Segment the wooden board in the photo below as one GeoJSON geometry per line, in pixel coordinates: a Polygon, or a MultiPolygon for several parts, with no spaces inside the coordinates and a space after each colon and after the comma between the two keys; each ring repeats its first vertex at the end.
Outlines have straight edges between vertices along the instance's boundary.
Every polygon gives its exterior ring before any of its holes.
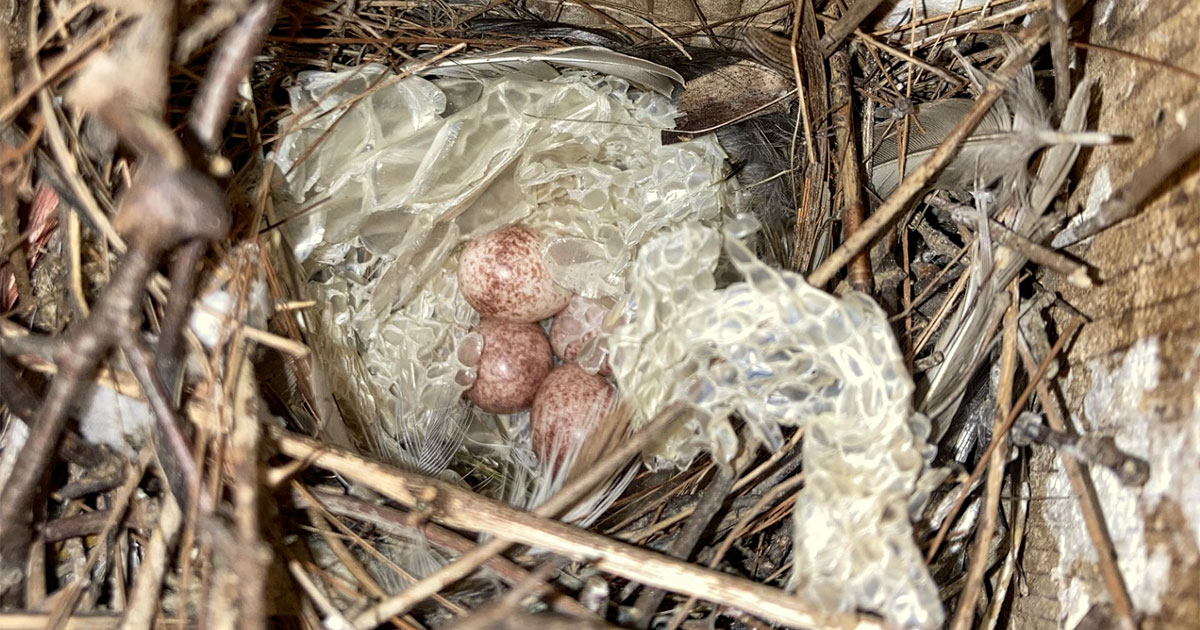
{"type": "MultiPolygon", "coordinates": [[[[1135,607],[1145,614],[1144,629],[1200,628],[1200,399],[1200,191],[1199,165],[1195,160],[1167,183],[1142,214],[1070,250],[1097,270],[1101,285],[1083,292],[1053,277],[1042,279],[1091,320],[1068,352],[1066,379],[1060,384],[1077,429],[1114,435],[1119,445],[1151,462],[1151,480],[1141,491],[1123,487],[1106,471],[1091,472],[1135,607]]],[[[1087,51],[1078,56],[1087,75],[1098,79],[1094,125],[1103,130],[1131,135],[1133,144],[1092,151],[1084,161],[1070,202],[1073,208],[1094,208],[1174,133],[1200,133],[1200,129],[1181,129],[1175,112],[1200,95],[1200,81],[1155,65],[1101,51],[1087,51]]],[[[1040,448],[1033,460],[1033,502],[1023,563],[1025,582],[1010,628],[1074,628],[1092,605],[1108,601],[1077,507],[1056,457],[1040,448]]],[[[1200,69],[1200,0],[1098,0],[1083,19],[1091,26],[1085,40],[1195,70],[1200,69]]]]}

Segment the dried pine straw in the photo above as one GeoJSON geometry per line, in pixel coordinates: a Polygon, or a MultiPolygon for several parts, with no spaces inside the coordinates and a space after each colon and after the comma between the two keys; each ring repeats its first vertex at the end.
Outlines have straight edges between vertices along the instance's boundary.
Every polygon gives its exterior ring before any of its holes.
{"type": "MultiPolygon", "coordinates": [[[[1004,625],[1026,528],[1026,445],[1030,439],[1058,446],[1097,548],[1117,622],[1131,625],[1135,616],[1079,458],[1136,472],[1140,461],[1103,444],[1089,450],[1067,434],[1052,368],[1080,322],[1043,319],[1055,297],[1032,279],[1038,270],[1089,283],[1085,268],[1049,245],[1067,221],[1054,201],[1070,184],[1044,191],[1046,220],[1021,222],[1014,200],[981,223],[962,192],[930,192],[930,185],[1033,62],[1056,125],[1070,113],[1069,28],[1076,1],[1010,0],[895,29],[868,26],[877,1],[811,2],[780,3],[744,14],[679,18],[609,2],[467,4],[392,0],[324,2],[41,0],[16,6],[0,29],[0,271],[0,400],[0,629],[31,628],[499,627],[732,627],[882,628],[885,622],[870,614],[824,610],[789,594],[792,503],[804,479],[795,430],[782,450],[745,453],[726,468],[704,458],[685,470],[642,473],[602,518],[585,530],[553,519],[640,452],[645,441],[677,419],[677,407],[619,446],[534,512],[520,511],[460,485],[390,466],[314,438],[333,397],[321,387],[298,315],[316,306],[299,292],[271,216],[271,167],[264,159],[285,133],[286,87],[302,69],[335,70],[375,61],[401,73],[423,60],[527,46],[599,45],[650,58],[694,77],[729,59],[756,60],[784,89],[761,103],[736,90],[715,93],[712,112],[687,129],[718,129],[744,183],[754,186],[766,232],[761,255],[832,291],[865,290],[884,306],[919,387],[918,410],[936,419],[940,464],[953,472],[928,504],[916,530],[953,628],[1004,625]],[[920,104],[972,95],[972,67],[989,73],[969,108],[889,193],[878,199],[864,163],[875,158],[872,124],[889,120],[901,148],[921,137],[920,104]],[[96,432],[117,434],[144,417],[150,438],[118,448],[97,445],[96,432]],[[185,325],[189,310],[221,317],[217,338],[203,343],[185,325]],[[415,546],[435,562],[415,575],[392,559],[415,546]],[[194,298],[219,287],[235,299],[223,312],[194,298]],[[116,406],[113,390],[143,402],[138,410],[116,406]],[[270,291],[263,302],[249,288],[262,279],[270,291]],[[1030,410],[1045,414],[1050,429],[1027,420],[1030,410]],[[926,378],[937,367],[955,378],[926,378]]],[[[1066,245],[1134,213],[1156,182],[1197,153],[1194,134],[1160,150],[1158,178],[1137,178],[1092,225],[1073,226],[1066,245]]],[[[489,482],[486,469],[464,477],[478,490],[489,482]]]]}

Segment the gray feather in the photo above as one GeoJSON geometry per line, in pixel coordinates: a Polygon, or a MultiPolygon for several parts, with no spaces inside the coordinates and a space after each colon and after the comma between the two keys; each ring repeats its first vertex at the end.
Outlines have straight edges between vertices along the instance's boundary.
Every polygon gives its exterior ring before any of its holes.
{"type": "MultiPolygon", "coordinates": [[[[1068,156],[1072,162],[1080,145],[1112,144],[1113,136],[1103,133],[1079,133],[1082,119],[1086,114],[1086,98],[1075,106],[1083,110],[1074,112],[1076,126],[1064,123],[1062,132],[1052,128],[1044,101],[1038,92],[1030,69],[1026,69],[1017,78],[1001,100],[992,107],[975,130],[962,145],[953,159],[930,184],[932,188],[967,191],[990,187],[1000,181],[1004,192],[1020,189],[1028,176],[1028,163],[1035,152],[1048,146],[1061,147],[1060,151],[1051,151],[1055,164],[1061,165],[1068,156]]],[[[906,175],[924,163],[974,105],[973,99],[956,98],[931,103],[920,107],[909,133],[905,164],[906,175]]],[[[897,125],[889,122],[876,126],[872,183],[880,197],[888,197],[899,185],[899,135],[896,131],[897,125]]],[[[968,66],[968,73],[981,87],[986,78],[982,73],[968,66]]],[[[1044,177],[1039,168],[1039,181],[1044,177]]]]}
{"type": "MultiPolygon", "coordinates": [[[[989,168],[998,162],[995,155],[996,148],[1004,148],[1011,126],[1011,119],[1003,108],[992,108],[972,135],[963,143],[957,155],[930,184],[935,188],[971,189],[979,179],[985,187],[1000,176],[990,177],[997,169],[989,168]]],[[[910,126],[906,149],[905,174],[908,175],[926,161],[974,105],[972,99],[949,99],[922,106],[916,114],[916,121],[910,126]]],[[[900,142],[899,124],[890,122],[875,126],[875,144],[877,149],[873,156],[872,183],[877,193],[886,199],[900,184],[899,146],[900,142]]],[[[1003,161],[1007,164],[1012,159],[1005,154],[1003,161]]]]}
{"type": "Polygon", "coordinates": [[[553,77],[556,73],[551,65],[589,70],[625,79],[643,88],[670,96],[676,87],[684,83],[683,77],[674,70],[647,60],[595,46],[582,46],[547,50],[513,50],[452,59],[444,61],[423,71],[421,74],[443,76],[493,76],[507,73],[520,72],[542,78],[553,77]]]}

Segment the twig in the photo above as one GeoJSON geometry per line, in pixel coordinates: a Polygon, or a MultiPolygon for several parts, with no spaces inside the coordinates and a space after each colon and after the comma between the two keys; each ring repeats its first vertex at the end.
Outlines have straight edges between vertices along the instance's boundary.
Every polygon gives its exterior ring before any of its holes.
{"type": "MultiPolygon", "coordinates": [[[[92,201],[84,206],[118,249],[122,247],[117,231],[128,238],[127,249],[91,314],[65,332],[53,351],[57,371],[10,481],[0,494],[0,565],[22,567],[27,548],[30,507],[76,398],[114,346],[134,348],[140,326],[141,295],[162,257],[177,246],[192,241],[210,242],[225,238],[230,222],[222,191],[207,177],[186,167],[177,139],[160,119],[162,103],[128,101],[128,85],[104,85],[102,91],[84,89],[112,78],[114,60],[108,59],[109,66],[93,64],[76,95],[81,108],[95,114],[127,144],[138,150],[143,162],[122,202],[115,224],[111,227],[78,177],[70,178],[78,198],[92,201]]],[[[127,40],[128,52],[162,52],[169,38],[170,4],[149,5],[154,13],[139,20],[127,40]]],[[[54,152],[64,162],[74,165],[73,156],[66,150],[46,91],[40,97],[54,152]]],[[[152,59],[151,74],[139,77],[136,88],[166,89],[165,60],[152,59]]],[[[0,591],[9,591],[18,583],[4,579],[0,591]]],[[[146,368],[145,358],[134,352],[135,362],[146,368]]],[[[160,394],[149,377],[147,391],[160,394]]],[[[190,300],[190,295],[174,295],[172,299],[190,300]]]]}
{"type": "Polygon", "coordinates": [[[126,477],[122,485],[114,494],[112,502],[112,509],[109,513],[102,530],[104,534],[101,538],[101,543],[92,547],[88,552],[84,565],[71,582],[55,597],[51,612],[52,621],[47,627],[57,627],[61,621],[71,615],[79,604],[80,597],[90,582],[90,577],[93,569],[102,558],[107,559],[111,542],[126,510],[149,462],[149,457],[143,455],[134,466],[127,467],[125,473],[126,477]]]}
{"type": "Polygon", "coordinates": [[[308,576],[299,562],[291,561],[288,565],[289,570],[296,582],[304,591],[326,619],[323,620],[322,627],[333,627],[346,629],[354,627],[328,599],[325,595],[308,576]]]}
{"type": "Polygon", "coordinates": [[[689,0],[690,3],[699,23],[700,27],[708,36],[713,46],[720,46],[720,41],[715,32],[709,24],[706,16],[698,0],[689,0]]]}
{"type": "Polygon", "coordinates": [[[1040,417],[1035,414],[1030,413],[1020,416],[1013,428],[1013,441],[1022,447],[1031,443],[1046,445],[1068,454],[1079,462],[1108,468],[1125,486],[1140,487],[1149,481],[1150,471],[1149,463],[1140,458],[1130,455],[1119,449],[1111,436],[1097,436],[1093,434],[1078,435],[1055,430],[1042,424],[1040,417]]]}
{"type": "Polygon", "coordinates": [[[823,53],[826,57],[831,56],[846,38],[852,33],[857,30],[860,25],[884,0],[855,0],[842,14],[834,25],[826,30],[825,34],[820,40],[820,46],[823,53]]]}
{"type": "Polygon", "coordinates": [[[1177,115],[1182,130],[1172,138],[1160,145],[1151,159],[1133,171],[1126,183],[1101,205],[1095,214],[1065,229],[1053,239],[1052,246],[1065,247],[1094,235],[1136,214],[1163,182],[1200,153],[1200,101],[1195,101],[1177,115]]]}
{"type": "Polygon", "coordinates": [[[124,352],[133,373],[138,380],[144,394],[154,414],[164,448],[159,450],[159,462],[172,492],[182,505],[189,505],[193,499],[198,500],[201,513],[210,513],[213,508],[213,500],[201,486],[200,472],[192,458],[191,450],[179,419],[153,366],[153,357],[143,341],[134,337],[126,340],[124,352]]]}
{"type": "MultiPolygon", "coordinates": [[[[1097,553],[1099,567],[1116,614],[1125,630],[1132,630],[1138,627],[1132,602],[1118,564],[1115,550],[1090,476],[1074,457],[1064,450],[1059,450],[1058,454],[1073,491],[1078,500],[1089,537],[1097,553]]],[[[1059,406],[1058,400],[1047,382],[1037,381],[1036,386],[1038,397],[1049,425],[1056,431],[1066,431],[1068,427],[1066,419],[1059,406]]],[[[1019,349],[1021,358],[1026,370],[1037,361],[1025,343],[1019,349]]],[[[1054,355],[1053,351],[1043,362],[1054,355]]]]}
{"type": "MultiPolygon", "coordinates": [[[[311,493],[297,493],[292,495],[304,506],[309,505],[310,498],[332,513],[369,523],[384,530],[409,529],[420,529],[432,545],[460,554],[466,553],[477,545],[449,530],[432,523],[424,522],[422,515],[412,512],[406,512],[362,500],[354,497],[321,490],[312,490],[311,493]]],[[[529,572],[502,556],[498,555],[486,560],[484,565],[509,586],[523,581],[529,572]]],[[[560,594],[547,586],[537,594],[543,598],[553,607],[561,612],[579,617],[591,617],[593,613],[571,598],[560,594]]]]}
{"type": "MultiPolygon", "coordinates": [[[[8,411],[27,426],[32,426],[36,422],[38,402],[36,396],[21,380],[7,357],[0,357],[0,400],[4,401],[8,411]]],[[[107,455],[94,446],[83,441],[76,433],[70,431],[65,434],[60,447],[63,456],[69,461],[89,469],[94,469],[112,464],[116,458],[107,455]]],[[[7,352],[8,348],[3,343],[4,337],[0,334],[0,348],[7,352]]],[[[120,483],[120,476],[114,476],[111,488],[120,483]]]]}
{"type": "MultiPolygon", "coordinates": [[[[58,371],[30,430],[29,438],[21,452],[9,481],[0,493],[0,565],[11,567],[24,566],[33,501],[78,394],[118,335],[136,325],[139,304],[136,298],[146,277],[152,272],[156,260],[139,253],[125,257],[118,267],[108,290],[104,292],[92,316],[67,331],[64,339],[55,352],[58,371]]],[[[0,593],[17,585],[12,583],[0,583],[0,593]]]]}
{"type": "MultiPolygon", "coordinates": [[[[522,600],[545,587],[547,581],[561,566],[561,561],[550,561],[539,566],[511,590],[496,601],[458,620],[455,626],[457,630],[498,630],[509,627],[508,623],[514,621],[513,617],[522,617],[520,606],[522,600]]],[[[539,627],[546,627],[544,623],[538,623],[539,619],[525,619],[531,621],[539,627]]],[[[516,627],[529,627],[518,621],[516,627]]],[[[573,620],[563,620],[569,623],[579,623],[573,620]]],[[[600,621],[597,617],[592,621],[600,621]]]]}
{"type": "MultiPolygon", "coordinates": [[[[401,593],[380,603],[356,619],[356,625],[361,626],[368,624],[377,625],[384,619],[405,612],[410,608],[450,584],[467,576],[489,558],[505,550],[511,543],[498,538],[475,548],[421,581],[411,585],[401,593]]],[[[578,478],[570,482],[553,497],[535,509],[534,513],[538,515],[556,515],[570,508],[592,488],[608,478],[645,447],[652,435],[659,435],[681,416],[683,410],[672,407],[647,427],[588,469],[578,478]]],[[[610,413],[627,414],[632,411],[625,405],[620,405],[610,413]]]]}
{"type": "Polygon", "coordinates": [[[74,205],[86,217],[93,228],[100,232],[116,251],[124,252],[126,246],[124,240],[117,232],[91,189],[85,185],[80,175],[79,164],[74,155],[68,148],[56,115],[51,94],[44,91],[38,94],[39,104],[43,118],[46,122],[46,136],[55,165],[61,170],[74,205]]]}
{"type": "MultiPolygon", "coordinates": [[[[920,68],[944,80],[951,86],[962,86],[968,82],[965,78],[938,66],[932,64],[861,31],[855,31],[855,37],[866,45],[868,51],[872,53],[877,49],[920,68]]],[[[887,75],[886,67],[879,63],[880,71],[887,75]]],[[[895,80],[889,78],[889,84],[895,85],[895,80]]]]}
{"type": "Polygon", "coordinates": [[[155,352],[157,359],[157,377],[163,385],[167,400],[174,406],[174,396],[170,395],[179,376],[180,359],[179,345],[182,341],[191,299],[195,292],[195,281],[197,268],[208,248],[206,243],[199,241],[185,244],[172,256],[170,263],[170,287],[159,329],[159,336],[155,352]]]}
{"type": "Polygon", "coordinates": [[[979,479],[984,469],[988,466],[992,452],[996,450],[1004,435],[1009,430],[1033,392],[1036,384],[1040,382],[1046,371],[1068,341],[1083,324],[1083,320],[1077,318],[1071,322],[1059,338],[1049,353],[1031,374],[1029,383],[1015,402],[1000,431],[994,431],[992,440],[981,456],[979,462],[960,491],[958,497],[931,544],[927,553],[926,559],[929,563],[936,555],[967,498],[969,493],[979,479]]]}
{"type": "MultiPolygon", "coordinates": [[[[913,50],[923,48],[935,42],[944,41],[947,37],[980,31],[1000,25],[1013,23],[1022,17],[1043,11],[1048,7],[1049,0],[1029,0],[1013,3],[1012,8],[975,19],[975,20],[946,29],[941,30],[936,34],[906,44],[906,48],[913,50]]],[[[926,24],[951,18],[948,16],[938,16],[933,18],[921,21],[926,24]]],[[[1068,0],[1074,2],[1073,12],[1081,4],[1081,0],[1068,0]]],[[[921,24],[910,24],[901,28],[920,28],[921,24]]]]}
{"type": "MultiPolygon", "coordinates": [[[[233,545],[235,553],[229,560],[236,575],[238,610],[237,627],[249,630],[261,630],[267,627],[266,582],[272,555],[261,537],[259,492],[260,482],[260,443],[262,434],[260,421],[258,385],[243,337],[235,336],[228,354],[228,374],[223,383],[233,404],[222,407],[230,412],[227,463],[233,480],[230,492],[234,513],[234,527],[233,545]]],[[[249,294],[249,287],[244,287],[238,296],[249,294]]],[[[240,301],[243,309],[247,300],[243,297],[240,301]]]]}
{"type": "MultiPolygon", "coordinates": [[[[966,287],[971,275],[964,272],[946,295],[938,309],[922,331],[912,348],[912,355],[915,356],[920,353],[936,331],[940,328],[951,307],[960,294],[966,287]]],[[[905,309],[906,312],[911,314],[912,309],[905,309]]]]}
{"type": "MultiPolygon", "coordinates": [[[[25,309],[32,308],[32,291],[25,248],[21,245],[24,238],[20,233],[17,192],[22,177],[26,172],[26,158],[38,141],[42,124],[39,119],[36,131],[30,133],[22,146],[11,148],[0,142],[0,250],[6,254],[6,260],[0,260],[0,267],[6,266],[12,274],[16,290],[15,303],[22,303],[25,309]]],[[[3,35],[0,35],[0,68],[8,69],[8,47],[3,44],[3,35]]],[[[6,93],[11,86],[11,78],[8,83],[0,85],[0,99],[7,99],[10,95],[6,93]]],[[[9,73],[0,71],[0,75],[9,73]]],[[[5,80],[1,75],[0,82],[5,80]]]]}
{"type": "MultiPolygon", "coordinates": [[[[46,522],[40,529],[46,542],[59,542],[70,538],[91,536],[103,531],[112,509],[104,509],[60,518],[46,522]]],[[[134,529],[149,531],[152,520],[141,503],[134,503],[122,522],[123,526],[134,529]]]]}
{"type": "Polygon", "coordinates": [[[1051,0],[1051,6],[1046,12],[1051,31],[1050,43],[1054,75],[1055,90],[1053,104],[1053,110],[1056,120],[1060,119],[1065,112],[1071,95],[1071,73],[1069,63],[1070,49],[1068,45],[1068,24],[1070,17],[1067,9],[1065,0],[1051,0]]]}
{"type": "Polygon", "coordinates": [[[996,392],[997,407],[994,416],[993,431],[994,439],[998,445],[991,452],[982,513],[977,527],[964,587],[959,599],[957,611],[951,625],[951,630],[967,630],[972,624],[979,595],[982,589],[984,575],[995,529],[1000,498],[1008,452],[1008,445],[1002,432],[1004,419],[1013,412],[1010,406],[1016,372],[1016,357],[1020,300],[1017,280],[1010,282],[1011,299],[1006,316],[1000,362],[1000,378],[996,392]]]}
{"type": "MultiPolygon", "coordinates": [[[[839,166],[843,199],[843,234],[847,237],[860,229],[866,214],[862,190],[862,178],[853,105],[853,93],[849,59],[849,53],[840,49],[829,57],[831,98],[836,108],[832,111],[832,118],[835,129],[836,162],[839,166]]],[[[867,295],[874,295],[874,282],[869,251],[863,250],[849,262],[848,280],[852,288],[867,295]]],[[[875,0],[861,0],[854,4],[851,10],[865,4],[871,4],[875,0]]]]}
{"type": "Polygon", "coordinates": [[[588,0],[571,0],[573,4],[579,6],[603,21],[612,24],[619,30],[627,35],[634,41],[646,40],[645,36],[630,28],[626,24],[602,11],[593,6],[588,0]]]}
{"type": "Polygon", "coordinates": [[[279,0],[259,0],[252,5],[235,25],[226,32],[209,66],[206,78],[189,112],[188,126],[205,151],[214,151],[237,92],[237,85],[247,74],[274,20],[279,0]]]}
{"type": "Polygon", "coordinates": [[[915,309],[936,292],[940,287],[944,286],[942,280],[958,263],[974,245],[976,241],[977,235],[961,247],[944,267],[933,278],[929,280],[926,287],[916,297],[912,298],[912,305],[906,310],[890,316],[888,322],[900,321],[912,313],[911,309],[915,309]]]}
{"type": "Polygon", "coordinates": [[[857,254],[865,249],[889,224],[903,213],[931,179],[951,160],[958,148],[978,125],[986,114],[1046,40],[1048,30],[1043,20],[1030,28],[1012,54],[993,75],[970,111],[955,127],[927,160],[905,177],[891,197],[851,236],[810,274],[808,280],[813,286],[823,287],[857,254]]]}
{"type": "MultiPolygon", "coordinates": [[[[354,542],[378,561],[399,574],[403,578],[411,582],[417,579],[370,544],[345,524],[327,512],[323,504],[319,502],[298,482],[292,481],[293,491],[304,497],[305,502],[312,507],[308,510],[314,525],[322,530],[321,534],[325,542],[350,572],[353,577],[358,580],[371,596],[380,599],[386,598],[387,594],[383,589],[350,552],[338,537],[329,532],[325,531],[324,527],[331,526],[354,542]]],[[[436,593],[431,598],[457,617],[467,613],[462,607],[436,593]]],[[[419,521],[419,515],[413,513],[414,520],[419,521]]],[[[398,616],[391,621],[395,622],[398,616]]]]}
{"type": "MultiPolygon", "coordinates": [[[[60,625],[54,626],[58,630],[115,630],[119,628],[120,618],[112,614],[93,614],[72,616],[62,621],[60,625]]],[[[45,630],[51,621],[49,613],[25,612],[10,612],[0,614],[0,630],[45,630]]]]}
{"type": "MultiPolygon", "coordinates": [[[[780,469],[769,477],[758,482],[757,487],[762,487],[781,477],[777,477],[781,472],[784,476],[799,466],[799,458],[796,447],[803,436],[803,430],[795,430],[786,445],[771,454],[765,461],[743,476],[733,485],[732,492],[741,491],[777,464],[785,457],[790,456],[792,460],[782,465],[780,469]]],[[[695,508],[694,504],[682,509],[671,517],[639,530],[614,535],[615,539],[637,543],[691,515],[695,508]]],[[[648,510],[640,510],[609,530],[610,533],[620,531],[625,527],[644,516],[648,510]]],[[[700,474],[706,474],[706,469],[700,474]]]]}
{"type": "MultiPolygon", "coordinates": [[[[1030,261],[1062,276],[1074,286],[1084,289],[1092,288],[1093,284],[1087,265],[1076,261],[1056,250],[1042,245],[1012,230],[996,220],[988,218],[988,228],[991,238],[1019,254],[1030,261]]],[[[931,205],[949,211],[953,220],[961,225],[970,226],[978,223],[978,212],[972,208],[950,203],[934,195],[930,200],[931,205]]]]}
{"type": "MultiPolygon", "coordinates": [[[[814,610],[793,596],[761,584],[696,567],[652,552],[615,542],[610,539],[504,505],[449,484],[368,461],[347,452],[272,427],[271,431],[280,453],[318,465],[363,484],[411,508],[427,510],[433,519],[450,526],[490,534],[513,542],[540,547],[572,558],[596,561],[596,567],[641,583],[744,609],[781,624],[815,628],[882,628],[881,623],[863,615],[825,613],[814,610]]],[[[471,560],[470,570],[510,542],[492,541],[461,557],[458,561],[471,560]]],[[[424,591],[395,601],[409,607],[459,576],[440,576],[438,581],[427,586],[416,584],[408,590],[421,586],[424,591]]],[[[386,607],[379,606],[360,617],[360,628],[387,618],[398,607],[395,602],[385,602],[386,607]]],[[[659,435],[669,415],[637,435],[648,433],[659,435]]],[[[548,512],[546,503],[538,512],[548,512]]],[[[629,454],[628,443],[621,448],[629,454]]],[[[567,505],[554,505],[555,511],[567,505]]],[[[557,502],[569,505],[573,500],[557,502]]]]}
{"type": "MultiPolygon", "coordinates": [[[[829,139],[827,134],[814,131],[816,125],[826,126],[828,114],[828,81],[825,60],[820,52],[818,26],[813,0],[797,0],[797,8],[804,7],[795,13],[795,20],[800,26],[798,43],[794,38],[791,53],[797,74],[803,71],[804,89],[799,91],[802,101],[807,103],[811,128],[805,128],[808,133],[805,138],[808,161],[801,170],[793,162],[792,177],[802,174],[800,201],[796,210],[795,242],[790,263],[792,269],[805,273],[810,269],[813,260],[821,257],[817,246],[828,229],[831,206],[828,177],[829,157],[829,139]]],[[[791,154],[794,162],[796,136],[793,132],[791,154]]]]}
{"type": "Polygon", "coordinates": [[[153,626],[153,622],[160,605],[160,595],[168,563],[168,557],[177,537],[181,525],[182,515],[178,503],[169,496],[164,496],[159,524],[152,534],[134,584],[132,594],[121,625],[121,630],[147,630],[153,626]]]}
{"type": "MultiPolygon", "coordinates": [[[[720,563],[735,541],[742,536],[751,521],[759,515],[767,506],[772,504],[782,495],[790,491],[804,481],[804,474],[800,473],[776,485],[761,496],[751,508],[739,519],[707,565],[711,569],[715,569],[720,563]]],[[[696,601],[696,597],[689,597],[676,613],[668,625],[666,630],[674,630],[682,624],[688,612],[696,601]]]]}
{"type": "MultiPolygon", "coordinates": [[[[668,549],[668,554],[681,560],[687,560],[693,552],[703,533],[722,506],[733,486],[737,475],[732,465],[717,465],[714,479],[701,495],[694,511],[668,549]]],[[[636,600],[633,614],[637,619],[636,627],[645,630],[649,628],[657,611],[666,595],[667,590],[647,588],[636,600]]]]}
{"type": "Polygon", "coordinates": [[[1028,480],[1019,483],[1015,478],[1011,486],[1014,490],[1012,499],[1013,513],[1010,519],[1010,542],[1008,551],[1005,556],[1005,560],[1000,572],[996,579],[996,589],[986,615],[983,630],[994,630],[1005,607],[1005,603],[1021,553],[1027,521],[1030,496],[1028,480]]]}
{"type": "MultiPolygon", "coordinates": [[[[15,567],[23,564],[28,538],[28,520],[34,495],[78,395],[112,348],[123,340],[135,337],[140,323],[140,299],[146,283],[164,253],[189,240],[220,240],[228,232],[229,220],[221,191],[207,178],[193,171],[165,168],[153,162],[153,156],[138,175],[122,203],[117,220],[129,239],[129,247],[89,317],[68,330],[55,350],[57,372],[9,484],[0,493],[0,563],[15,567]]],[[[135,115],[130,116],[120,103],[109,102],[101,106],[100,116],[120,131],[139,136],[157,137],[160,133],[140,128],[164,123],[135,115]]],[[[16,585],[0,584],[0,592],[16,585]]]]}

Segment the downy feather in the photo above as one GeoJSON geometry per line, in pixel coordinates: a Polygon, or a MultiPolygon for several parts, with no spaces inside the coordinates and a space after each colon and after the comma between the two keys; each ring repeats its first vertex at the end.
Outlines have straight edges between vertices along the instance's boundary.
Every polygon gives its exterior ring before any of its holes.
{"type": "Polygon", "coordinates": [[[403,396],[397,394],[394,401],[396,417],[394,423],[375,423],[371,426],[376,432],[369,436],[373,442],[373,451],[385,456],[390,463],[421,474],[436,476],[446,470],[463,443],[470,423],[471,408],[462,402],[454,390],[439,397],[431,407],[410,404],[403,396]]]}

